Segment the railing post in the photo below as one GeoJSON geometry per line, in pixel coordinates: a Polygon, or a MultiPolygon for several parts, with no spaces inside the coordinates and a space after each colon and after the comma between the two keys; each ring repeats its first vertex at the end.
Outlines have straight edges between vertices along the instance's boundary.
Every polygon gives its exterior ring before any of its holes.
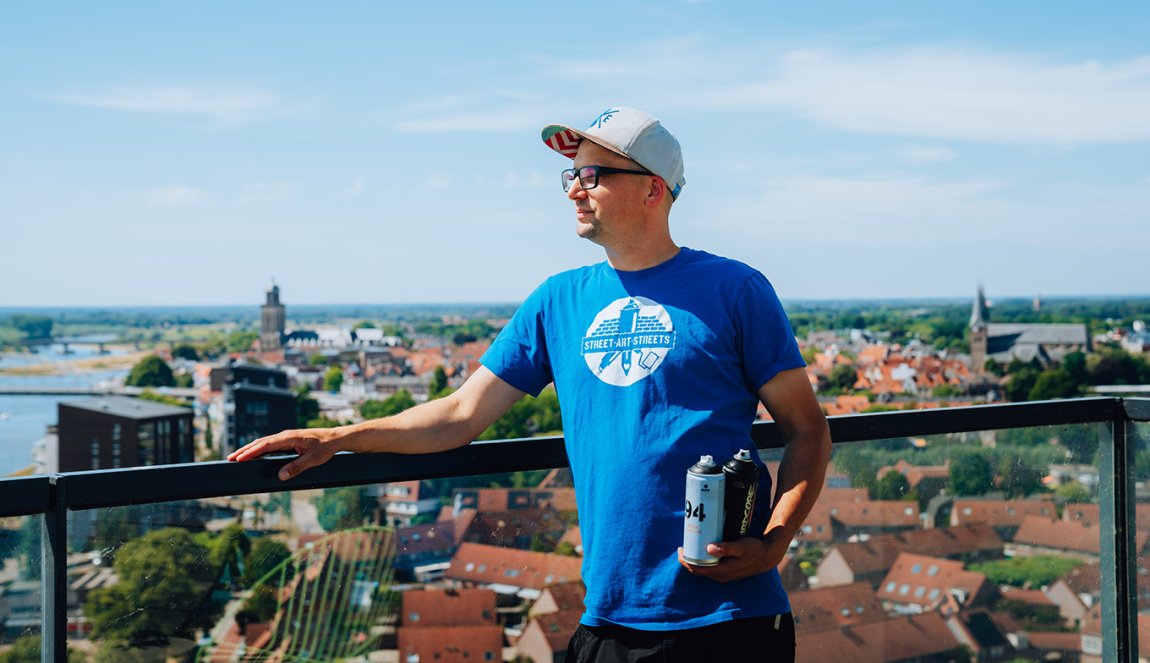
{"type": "Polygon", "coordinates": [[[41,544],[43,585],[41,598],[42,644],[41,663],[67,663],[67,599],[68,589],[67,566],[67,528],[66,475],[57,474],[51,476],[50,507],[43,515],[41,544]]]}
{"type": "Polygon", "coordinates": [[[1138,661],[1137,632],[1137,553],[1135,539],[1134,472],[1133,423],[1126,418],[1116,418],[1102,426],[1104,432],[1100,437],[1099,461],[1101,562],[1102,660],[1134,662],[1138,661]]]}

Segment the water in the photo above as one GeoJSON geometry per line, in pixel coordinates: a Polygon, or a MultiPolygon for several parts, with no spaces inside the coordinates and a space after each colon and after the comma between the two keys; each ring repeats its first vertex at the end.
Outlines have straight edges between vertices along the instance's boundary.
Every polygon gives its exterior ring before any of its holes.
{"type": "MultiPolygon", "coordinates": [[[[0,477],[27,468],[32,462],[32,446],[45,435],[47,426],[57,423],[57,403],[88,399],[88,396],[0,395],[0,477]]],[[[33,353],[0,353],[0,368],[9,368],[51,362],[68,372],[52,375],[0,375],[0,387],[36,389],[45,387],[100,388],[121,382],[128,372],[124,370],[106,370],[86,371],[69,369],[69,361],[97,356],[97,347],[78,345],[68,347],[73,351],[65,356],[62,346],[50,346],[33,353]]],[[[117,354],[123,352],[114,350],[108,354],[117,354]]]]}

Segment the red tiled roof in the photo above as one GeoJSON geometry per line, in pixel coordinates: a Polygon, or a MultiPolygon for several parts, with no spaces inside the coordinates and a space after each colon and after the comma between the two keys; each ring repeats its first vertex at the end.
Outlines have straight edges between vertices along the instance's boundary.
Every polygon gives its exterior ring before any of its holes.
{"type": "Polygon", "coordinates": [[[509,585],[540,590],[550,585],[573,580],[581,579],[581,558],[513,549],[474,543],[462,543],[456,553],[450,567],[445,574],[449,578],[480,583],[509,585]]]}
{"type": "Polygon", "coordinates": [[[487,589],[464,589],[452,590],[425,589],[402,592],[402,612],[400,616],[403,627],[424,628],[450,626],[477,626],[497,624],[496,617],[496,593],[487,589]]]}
{"type": "Polygon", "coordinates": [[[958,525],[974,522],[984,522],[996,527],[1019,526],[1026,516],[1037,516],[1052,517],[1057,513],[1052,500],[991,500],[961,499],[955,501],[951,513],[951,525],[958,525]]]}
{"type": "Polygon", "coordinates": [[[552,652],[561,652],[565,651],[578,625],[583,613],[582,607],[577,609],[541,614],[532,618],[527,628],[537,628],[545,639],[552,652]]]}
{"type": "Polygon", "coordinates": [[[887,619],[887,615],[875,596],[875,592],[868,583],[854,583],[846,585],[803,591],[790,592],[789,597],[792,610],[798,629],[803,632],[813,632],[887,619]]]}
{"type": "Polygon", "coordinates": [[[956,527],[906,531],[898,533],[872,536],[867,541],[838,544],[832,549],[837,551],[856,575],[889,569],[900,552],[911,552],[939,557],[954,557],[972,553],[1001,552],[1003,548],[1003,541],[988,524],[976,523],[956,527]]]}
{"type": "Polygon", "coordinates": [[[801,652],[802,660],[817,661],[838,661],[856,663],[885,663],[889,661],[930,660],[930,656],[959,648],[960,644],[948,628],[942,616],[934,612],[908,617],[899,617],[830,630],[810,633],[799,631],[797,635],[797,652],[801,652]]]}
{"type": "Polygon", "coordinates": [[[502,657],[503,631],[497,624],[487,626],[468,626],[417,628],[402,627],[398,629],[398,649],[401,662],[414,654],[418,655],[420,661],[434,661],[438,663],[471,663],[488,660],[500,661],[502,657]]]}
{"type": "Polygon", "coordinates": [[[985,574],[965,570],[962,562],[946,559],[908,553],[901,553],[877,589],[876,596],[882,600],[905,605],[916,605],[928,610],[934,609],[949,598],[955,590],[959,590],[966,595],[960,604],[968,608],[988,583],[985,574]]]}

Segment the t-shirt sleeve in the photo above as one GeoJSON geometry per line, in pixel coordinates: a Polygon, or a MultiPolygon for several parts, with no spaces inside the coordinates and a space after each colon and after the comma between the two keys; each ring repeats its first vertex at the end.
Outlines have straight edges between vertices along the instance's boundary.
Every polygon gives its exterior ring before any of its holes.
{"type": "Polygon", "coordinates": [[[790,323],[772,286],[762,274],[756,271],[748,278],[738,296],[735,309],[736,323],[739,335],[739,349],[742,355],[747,384],[756,391],[781,371],[804,367],[805,363],[798,348],[790,323]]]}
{"type": "Polygon", "coordinates": [[[481,358],[480,363],[501,379],[515,388],[536,397],[553,379],[545,332],[544,310],[547,298],[546,293],[548,286],[546,282],[532,293],[516,312],[481,358]]]}

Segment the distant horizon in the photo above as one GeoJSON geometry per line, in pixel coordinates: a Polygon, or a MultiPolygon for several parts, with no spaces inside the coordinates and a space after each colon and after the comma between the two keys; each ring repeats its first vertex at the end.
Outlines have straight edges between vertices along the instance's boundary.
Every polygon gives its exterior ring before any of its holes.
{"type": "MultiPolygon", "coordinates": [[[[182,304],[82,305],[0,306],[0,315],[33,311],[92,311],[111,310],[120,311],[191,310],[258,309],[264,302],[239,304],[182,304]]],[[[519,306],[523,301],[417,301],[384,303],[380,302],[335,302],[315,303],[280,300],[286,309],[301,308],[320,310],[326,308],[445,308],[460,307],[473,308],[519,306]]],[[[782,297],[784,305],[813,303],[817,304],[886,303],[972,303],[975,294],[968,296],[870,297],[846,297],[842,298],[782,297]]],[[[1140,294],[1127,294],[1039,295],[1042,302],[1067,301],[1103,301],[1121,299],[1150,301],[1150,292],[1140,294]]],[[[1009,295],[995,296],[988,293],[987,298],[991,306],[1001,302],[1032,302],[1036,295],[1009,295]]]]}

